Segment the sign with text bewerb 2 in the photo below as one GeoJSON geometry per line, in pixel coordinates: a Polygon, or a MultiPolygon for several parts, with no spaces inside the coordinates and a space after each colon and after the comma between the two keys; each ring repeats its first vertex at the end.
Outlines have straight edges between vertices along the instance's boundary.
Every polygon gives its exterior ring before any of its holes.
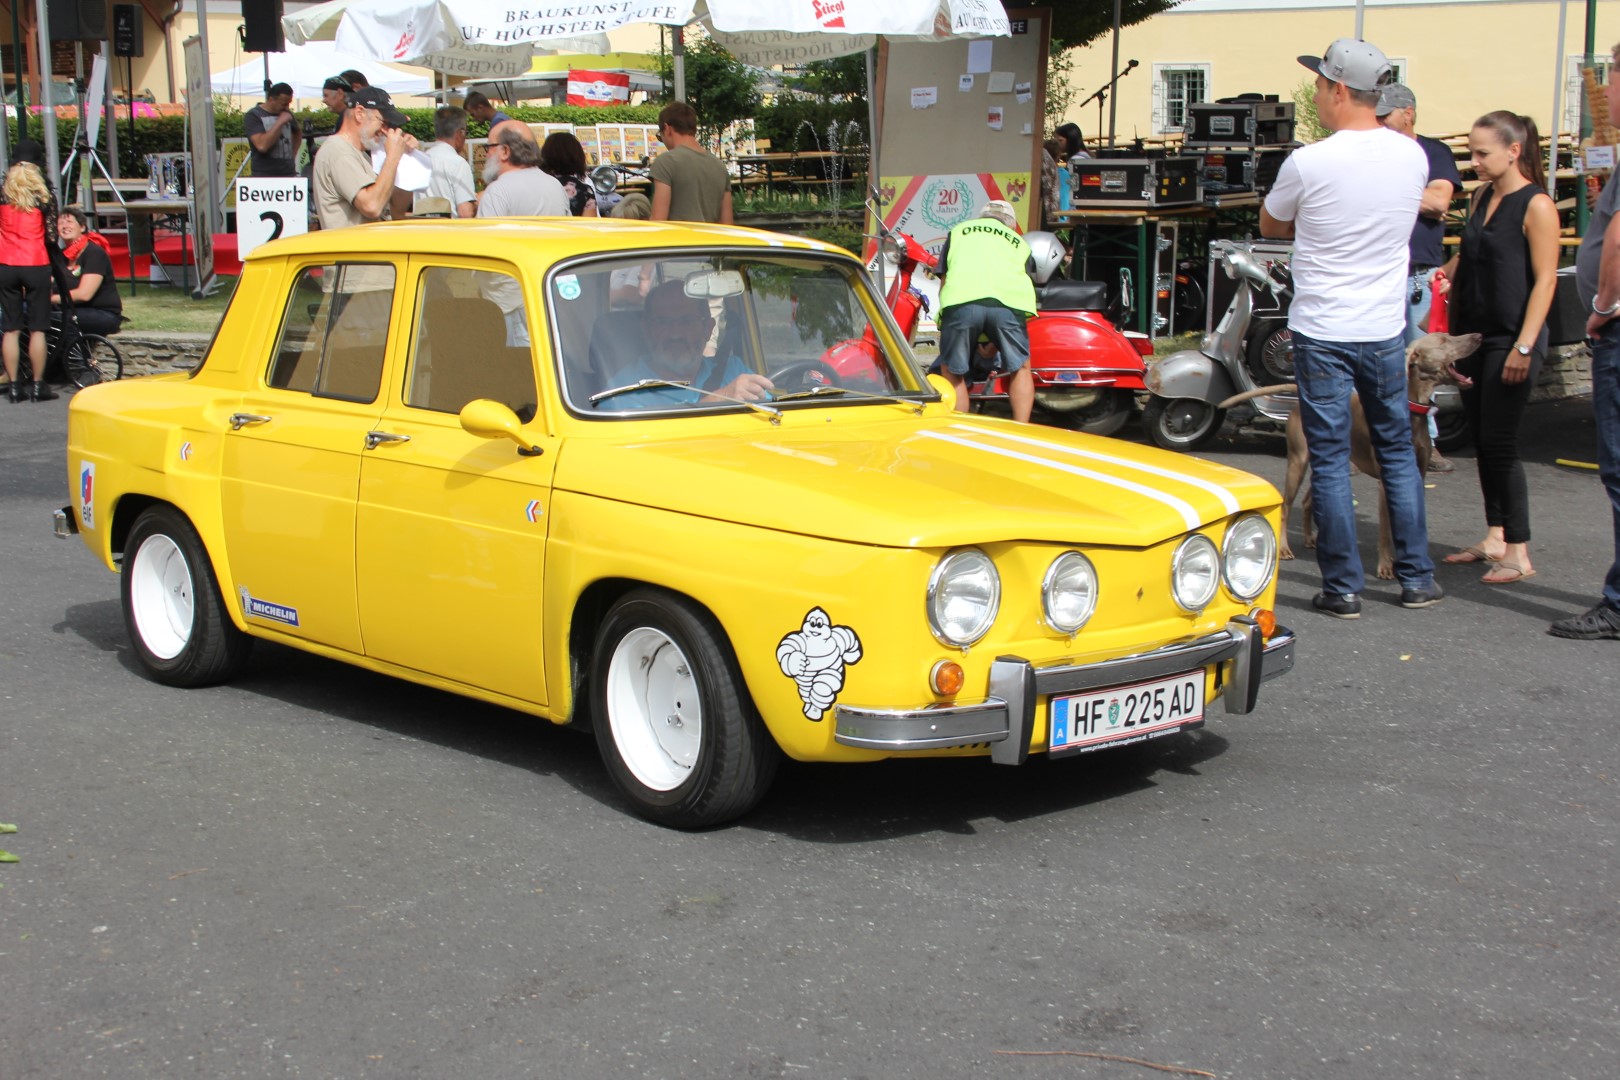
{"type": "Polygon", "coordinates": [[[308,227],[308,179],[300,177],[276,178],[243,178],[238,179],[235,186],[238,257],[244,257],[260,245],[281,237],[306,234],[308,227]]]}

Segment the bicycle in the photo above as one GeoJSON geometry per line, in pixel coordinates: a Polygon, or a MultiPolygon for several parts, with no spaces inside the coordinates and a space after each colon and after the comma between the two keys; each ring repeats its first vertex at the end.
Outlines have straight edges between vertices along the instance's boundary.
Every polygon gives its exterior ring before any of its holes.
{"type": "Polygon", "coordinates": [[[54,367],[61,377],[80,389],[103,382],[121,379],[123,372],[123,358],[114,344],[104,336],[83,332],[75,319],[64,323],[52,322],[47,331],[48,370],[54,367]]]}

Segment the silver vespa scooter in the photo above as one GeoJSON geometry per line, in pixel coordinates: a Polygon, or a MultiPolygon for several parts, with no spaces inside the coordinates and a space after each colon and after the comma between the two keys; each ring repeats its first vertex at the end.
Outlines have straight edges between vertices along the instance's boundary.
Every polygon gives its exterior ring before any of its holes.
{"type": "MultiPolygon", "coordinates": [[[[1219,259],[1227,275],[1237,281],[1237,287],[1222,319],[1214,330],[1205,334],[1198,350],[1182,350],[1149,365],[1143,381],[1152,395],[1144,407],[1143,422],[1148,439],[1162,448],[1183,451],[1195,450],[1215,439],[1226,416],[1219,403],[1235,395],[1258,388],[1247,362],[1256,312],[1265,296],[1279,300],[1289,292],[1285,272],[1278,259],[1260,257],[1247,242],[1217,241],[1211,244],[1211,257],[1219,259]]],[[[1255,397],[1251,403],[1260,414],[1283,422],[1297,404],[1297,394],[1291,392],[1255,397]]],[[[1265,365],[1268,371],[1291,366],[1277,357],[1265,365]]],[[[1264,348],[1286,347],[1286,337],[1279,333],[1275,342],[1268,341],[1264,348]]]]}

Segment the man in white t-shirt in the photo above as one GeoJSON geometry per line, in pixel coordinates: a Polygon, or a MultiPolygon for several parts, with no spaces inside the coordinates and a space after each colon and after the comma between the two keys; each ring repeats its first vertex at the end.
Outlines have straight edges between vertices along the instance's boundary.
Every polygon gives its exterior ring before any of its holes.
{"type": "Polygon", "coordinates": [[[1376,115],[1381,86],[1394,80],[1390,63],[1374,45],[1349,38],[1334,41],[1323,57],[1301,56],[1300,63],[1317,74],[1314,99],[1320,120],[1334,135],[1290,153],[1261,209],[1262,236],[1295,239],[1290,265],[1295,286],[1289,316],[1302,419],[1310,451],[1313,510],[1318,527],[1317,558],[1324,586],[1312,604],[1323,613],[1342,619],[1360,618],[1364,573],[1357,546],[1349,467],[1351,392],[1358,394],[1381,470],[1404,608],[1428,608],[1443,598],[1429,553],[1422,479],[1412,448],[1403,339],[1409,242],[1428,177],[1427,157],[1414,141],[1381,125],[1376,115]]]}

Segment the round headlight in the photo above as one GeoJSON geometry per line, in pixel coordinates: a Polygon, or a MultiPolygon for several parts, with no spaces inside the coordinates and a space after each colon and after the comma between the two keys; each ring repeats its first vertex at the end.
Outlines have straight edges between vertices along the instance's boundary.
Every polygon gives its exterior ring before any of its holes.
{"type": "Polygon", "coordinates": [[[941,642],[956,647],[966,647],[980,639],[990,629],[999,608],[1000,580],[993,561],[981,551],[970,549],[950,554],[935,567],[928,584],[927,605],[931,630],[941,642]]]}
{"type": "Polygon", "coordinates": [[[1257,515],[1247,515],[1237,520],[1227,532],[1223,545],[1222,572],[1228,590],[1238,599],[1249,601],[1258,596],[1269,584],[1276,564],[1277,544],[1272,528],[1265,519],[1257,515]]]}
{"type": "Polygon", "coordinates": [[[1172,563],[1172,592],[1177,604],[1185,610],[1192,612],[1202,611],[1213,599],[1220,581],[1220,560],[1215,544],[1207,536],[1196,534],[1189,537],[1176,548],[1172,563]]]}
{"type": "Polygon", "coordinates": [[[1095,610],[1098,593],[1098,580],[1094,567],[1084,555],[1071,551],[1059,556],[1050,566],[1043,581],[1042,590],[1043,607],[1048,624],[1061,632],[1073,634],[1087,622],[1095,610]]]}

